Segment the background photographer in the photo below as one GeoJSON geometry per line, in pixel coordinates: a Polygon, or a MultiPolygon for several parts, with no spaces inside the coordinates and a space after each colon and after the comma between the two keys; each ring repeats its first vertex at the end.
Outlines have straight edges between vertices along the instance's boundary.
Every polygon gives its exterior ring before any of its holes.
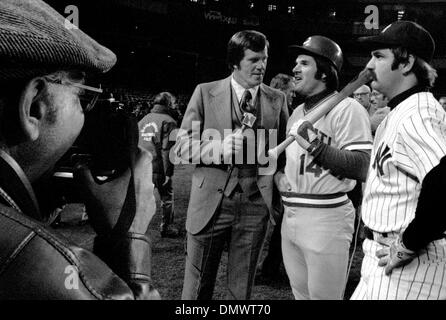
{"type": "Polygon", "coordinates": [[[97,234],[94,244],[94,254],[71,244],[45,225],[47,218],[41,212],[31,185],[35,181],[50,170],[75,141],[83,126],[85,113],[92,108],[100,90],[84,85],[85,72],[106,72],[116,63],[116,57],[112,52],[99,44],[81,31],[64,27],[65,19],[41,0],[1,0],[0,6],[0,229],[0,299],[144,299],[159,298],[157,291],[152,288],[150,276],[150,247],[146,232],[155,210],[151,172],[151,157],[145,151],[135,154],[130,168],[111,181],[97,185],[85,164],[79,164],[75,176],[82,185],[86,199],[86,205],[91,224],[97,234]],[[92,100],[84,101],[85,93],[93,93],[92,100]]]}

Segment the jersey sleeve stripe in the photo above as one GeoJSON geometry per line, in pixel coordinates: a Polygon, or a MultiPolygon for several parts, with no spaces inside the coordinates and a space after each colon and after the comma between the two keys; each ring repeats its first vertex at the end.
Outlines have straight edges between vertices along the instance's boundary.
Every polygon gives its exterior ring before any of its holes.
{"type": "Polygon", "coordinates": [[[373,145],[374,144],[370,141],[359,141],[355,142],[352,142],[345,145],[340,148],[342,150],[344,149],[348,150],[363,149],[371,149],[373,145]]]}
{"type": "Polygon", "coordinates": [[[370,144],[358,144],[360,145],[351,146],[344,148],[341,149],[343,150],[347,150],[351,151],[356,150],[371,150],[373,146],[370,144]]]}

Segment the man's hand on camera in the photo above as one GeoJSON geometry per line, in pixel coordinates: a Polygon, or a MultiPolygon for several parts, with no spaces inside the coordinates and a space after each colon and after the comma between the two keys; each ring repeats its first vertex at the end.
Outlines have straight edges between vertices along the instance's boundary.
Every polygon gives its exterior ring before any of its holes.
{"type": "Polygon", "coordinates": [[[241,130],[237,130],[231,134],[225,137],[225,138],[222,143],[221,148],[221,152],[222,158],[225,163],[227,163],[231,162],[232,155],[236,156],[242,150],[243,146],[243,139],[244,137],[241,130]]]}
{"type": "Polygon", "coordinates": [[[79,163],[76,167],[75,178],[80,185],[85,197],[87,212],[93,228],[98,235],[108,235],[115,226],[121,214],[131,216],[135,215],[128,231],[142,234],[146,233],[149,224],[156,210],[156,205],[153,193],[154,186],[152,182],[152,157],[148,152],[140,149],[140,151],[136,158],[133,178],[135,189],[134,195],[135,199],[130,199],[132,193],[128,191],[130,183],[130,169],[128,169],[121,175],[110,181],[98,185],[93,178],[91,172],[86,164],[79,163]],[[135,206],[127,204],[134,202],[135,206]]]}

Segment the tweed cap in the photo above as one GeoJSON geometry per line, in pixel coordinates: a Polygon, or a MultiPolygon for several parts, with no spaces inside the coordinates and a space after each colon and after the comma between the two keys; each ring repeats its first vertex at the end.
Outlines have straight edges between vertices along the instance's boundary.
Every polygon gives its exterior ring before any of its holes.
{"type": "Polygon", "coordinates": [[[79,29],[65,28],[65,18],[47,4],[40,0],[0,0],[0,81],[26,78],[45,74],[60,70],[76,70],[88,72],[107,72],[116,62],[116,57],[114,53],[98,43],[79,29]]]}

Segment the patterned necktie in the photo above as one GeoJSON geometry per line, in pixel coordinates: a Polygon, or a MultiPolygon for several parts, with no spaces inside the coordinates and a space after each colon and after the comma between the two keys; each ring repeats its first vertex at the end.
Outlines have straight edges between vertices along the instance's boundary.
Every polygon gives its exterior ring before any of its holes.
{"type": "Polygon", "coordinates": [[[254,106],[251,104],[252,96],[249,90],[245,90],[245,92],[244,92],[240,103],[240,107],[242,112],[243,115],[245,112],[254,113],[254,106]]]}

